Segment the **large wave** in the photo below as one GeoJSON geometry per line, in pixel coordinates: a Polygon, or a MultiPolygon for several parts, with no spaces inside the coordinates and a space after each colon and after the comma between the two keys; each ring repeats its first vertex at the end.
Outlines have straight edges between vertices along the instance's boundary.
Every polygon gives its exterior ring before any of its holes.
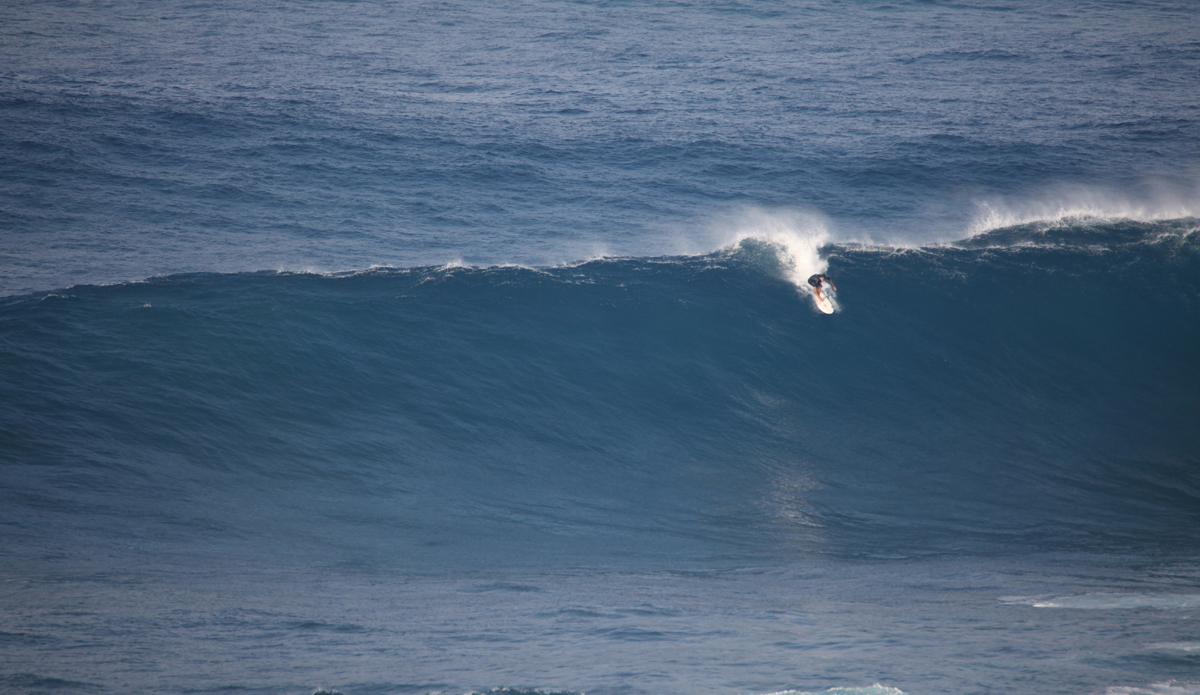
{"type": "Polygon", "coordinates": [[[1102,222],[1002,229],[956,245],[903,249],[821,243],[822,239],[748,231],[726,249],[697,256],[603,259],[549,269],[433,267],[321,275],[297,273],[193,274],[9,298],[1,301],[0,450],[5,472],[3,516],[14,536],[94,552],[127,546],[262,553],[264,537],[279,554],[402,558],[405,563],[528,562],[550,555],[574,562],[745,562],[803,552],[866,555],[1120,546],[1194,548],[1200,523],[1200,366],[1200,245],[1193,220],[1165,222],[1102,222]],[[801,278],[825,269],[841,287],[842,311],[828,317],[815,312],[801,278]]]}

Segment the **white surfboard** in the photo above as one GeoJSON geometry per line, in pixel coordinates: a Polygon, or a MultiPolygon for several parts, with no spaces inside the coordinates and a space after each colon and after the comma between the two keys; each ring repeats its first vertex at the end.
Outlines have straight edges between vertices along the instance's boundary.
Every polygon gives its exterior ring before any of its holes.
{"type": "Polygon", "coordinates": [[[815,290],[813,296],[814,302],[819,310],[826,314],[832,314],[835,310],[835,306],[834,304],[828,288],[823,288],[822,297],[818,300],[815,290]]]}

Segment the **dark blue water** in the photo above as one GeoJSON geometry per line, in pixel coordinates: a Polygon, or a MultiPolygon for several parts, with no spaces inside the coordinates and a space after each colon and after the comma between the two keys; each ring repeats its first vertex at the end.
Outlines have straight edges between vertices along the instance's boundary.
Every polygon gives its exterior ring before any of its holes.
{"type": "Polygon", "coordinates": [[[1192,695],[1200,691],[1200,101],[1200,14],[1188,3],[425,3],[16,3],[0,8],[0,687],[14,693],[543,693],[759,695],[786,692],[869,695],[1020,692],[1083,695],[1192,695]],[[838,283],[836,314],[817,313],[805,278],[822,271],[838,283]]]}

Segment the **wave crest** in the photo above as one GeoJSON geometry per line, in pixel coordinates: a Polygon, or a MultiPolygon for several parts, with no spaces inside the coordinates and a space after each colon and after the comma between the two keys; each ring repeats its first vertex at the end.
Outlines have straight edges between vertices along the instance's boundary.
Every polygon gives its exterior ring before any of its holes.
{"type": "Polygon", "coordinates": [[[1020,200],[1003,198],[975,201],[977,211],[967,229],[968,237],[974,237],[998,230],[1035,224],[1049,227],[1074,226],[1091,221],[1112,221],[1157,222],[1200,217],[1200,184],[1191,191],[1163,184],[1150,184],[1131,192],[1124,192],[1106,188],[1083,186],[1058,186],[1032,198],[1020,200]]]}

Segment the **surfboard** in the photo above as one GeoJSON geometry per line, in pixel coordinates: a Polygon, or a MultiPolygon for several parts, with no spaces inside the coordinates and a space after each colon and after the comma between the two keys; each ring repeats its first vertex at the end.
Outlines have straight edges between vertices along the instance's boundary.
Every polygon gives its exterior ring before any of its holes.
{"type": "Polygon", "coordinates": [[[813,296],[814,302],[817,308],[822,312],[826,314],[830,314],[834,313],[835,309],[830,292],[828,288],[823,288],[821,299],[818,301],[816,293],[814,290],[813,296]]]}

